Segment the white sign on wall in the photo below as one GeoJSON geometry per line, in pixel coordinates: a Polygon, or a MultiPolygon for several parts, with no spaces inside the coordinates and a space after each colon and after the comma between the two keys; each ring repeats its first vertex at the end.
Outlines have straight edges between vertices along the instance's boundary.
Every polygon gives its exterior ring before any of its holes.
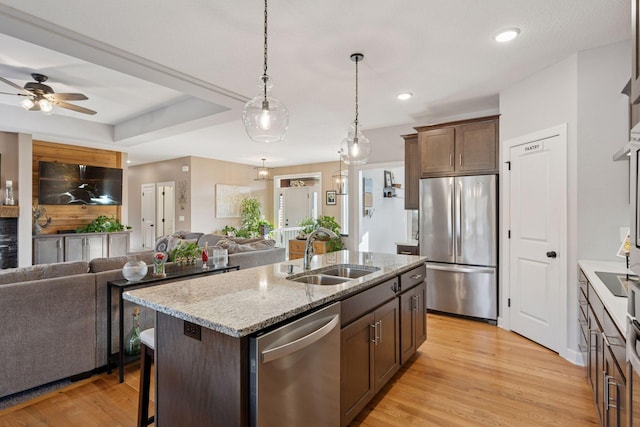
{"type": "Polygon", "coordinates": [[[236,218],[241,216],[241,206],[242,200],[249,196],[251,191],[250,187],[232,185],[216,184],[216,218],[236,218]]]}

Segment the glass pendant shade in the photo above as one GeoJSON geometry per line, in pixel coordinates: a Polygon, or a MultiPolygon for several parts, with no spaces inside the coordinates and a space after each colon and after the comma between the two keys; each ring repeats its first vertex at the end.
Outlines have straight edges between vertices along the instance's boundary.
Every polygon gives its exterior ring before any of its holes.
{"type": "Polygon", "coordinates": [[[268,93],[266,97],[261,93],[246,103],[243,112],[243,122],[247,133],[252,140],[256,142],[266,143],[279,142],[284,138],[288,127],[289,119],[289,115],[288,110],[285,105],[276,99],[270,97],[268,93]]]}
{"type": "Polygon", "coordinates": [[[40,109],[44,115],[49,115],[53,113],[53,104],[52,104],[46,99],[42,99],[38,101],[40,108],[40,109]]]}
{"type": "Polygon", "coordinates": [[[369,140],[362,133],[358,128],[357,132],[355,124],[341,144],[341,157],[345,164],[352,165],[359,165],[366,164],[369,158],[371,148],[369,140]]]}

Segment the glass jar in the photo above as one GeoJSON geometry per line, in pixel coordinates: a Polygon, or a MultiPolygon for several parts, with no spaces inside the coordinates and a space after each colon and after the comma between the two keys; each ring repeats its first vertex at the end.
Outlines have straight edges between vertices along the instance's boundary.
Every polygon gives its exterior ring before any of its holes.
{"type": "Polygon", "coordinates": [[[145,277],[148,271],[148,268],[145,262],[141,260],[130,260],[123,266],[122,270],[123,276],[126,280],[131,281],[138,281],[145,277]]]}

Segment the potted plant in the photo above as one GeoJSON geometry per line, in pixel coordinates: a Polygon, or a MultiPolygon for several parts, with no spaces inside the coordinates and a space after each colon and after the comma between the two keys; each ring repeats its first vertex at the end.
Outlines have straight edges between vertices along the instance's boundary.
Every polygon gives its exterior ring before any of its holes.
{"type": "Polygon", "coordinates": [[[264,235],[261,231],[273,229],[273,225],[264,219],[264,217],[261,212],[261,205],[257,198],[253,197],[249,197],[242,200],[241,205],[241,227],[238,229],[228,225],[223,228],[222,232],[230,236],[250,238],[264,235]]]}
{"type": "Polygon", "coordinates": [[[196,260],[200,259],[202,250],[197,243],[193,242],[182,241],[175,247],[169,252],[170,259],[180,265],[195,265],[196,260]]]}
{"type": "MultiPolygon", "coordinates": [[[[316,219],[312,218],[306,218],[300,221],[299,225],[302,229],[298,238],[306,239],[309,234],[320,227],[328,229],[332,231],[339,236],[341,227],[335,220],[334,216],[322,216],[316,219]]],[[[318,240],[322,240],[327,242],[327,251],[332,252],[342,250],[344,247],[341,237],[335,238],[329,238],[329,236],[321,234],[318,238],[318,240]]]]}
{"type": "Polygon", "coordinates": [[[127,230],[131,229],[131,226],[123,225],[118,218],[113,217],[108,217],[105,215],[100,215],[91,222],[90,223],[76,229],[76,233],[90,233],[111,232],[115,232],[127,230]]]}

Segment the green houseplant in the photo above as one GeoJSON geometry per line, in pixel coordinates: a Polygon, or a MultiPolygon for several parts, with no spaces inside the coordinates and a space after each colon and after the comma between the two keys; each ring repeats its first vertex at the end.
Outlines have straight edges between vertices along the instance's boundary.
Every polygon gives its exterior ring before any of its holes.
{"type": "Polygon", "coordinates": [[[268,227],[269,231],[273,229],[273,225],[265,220],[261,212],[261,205],[257,198],[253,197],[249,197],[242,200],[241,205],[241,227],[238,229],[228,225],[223,228],[222,232],[228,235],[234,235],[238,237],[243,237],[247,238],[256,237],[262,235],[261,231],[261,227],[268,227]]]}
{"type": "Polygon", "coordinates": [[[100,215],[91,222],[87,224],[76,229],[76,233],[109,232],[114,232],[128,230],[132,227],[122,224],[119,219],[112,216],[108,217],[105,215],[100,215]]]}
{"type": "Polygon", "coordinates": [[[200,259],[202,251],[198,244],[194,242],[182,241],[175,247],[170,251],[169,255],[171,260],[179,264],[195,264],[196,260],[200,259]]]}
{"type": "Polygon", "coordinates": [[[301,234],[305,238],[309,234],[320,227],[328,229],[334,232],[334,233],[340,237],[334,238],[330,238],[322,233],[317,239],[327,241],[327,251],[332,252],[344,249],[344,246],[340,233],[341,226],[336,222],[334,216],[322,216],[316,219],[312,218],[306,218],[299,222],[299,226],[302,227],[301,234]]]}

